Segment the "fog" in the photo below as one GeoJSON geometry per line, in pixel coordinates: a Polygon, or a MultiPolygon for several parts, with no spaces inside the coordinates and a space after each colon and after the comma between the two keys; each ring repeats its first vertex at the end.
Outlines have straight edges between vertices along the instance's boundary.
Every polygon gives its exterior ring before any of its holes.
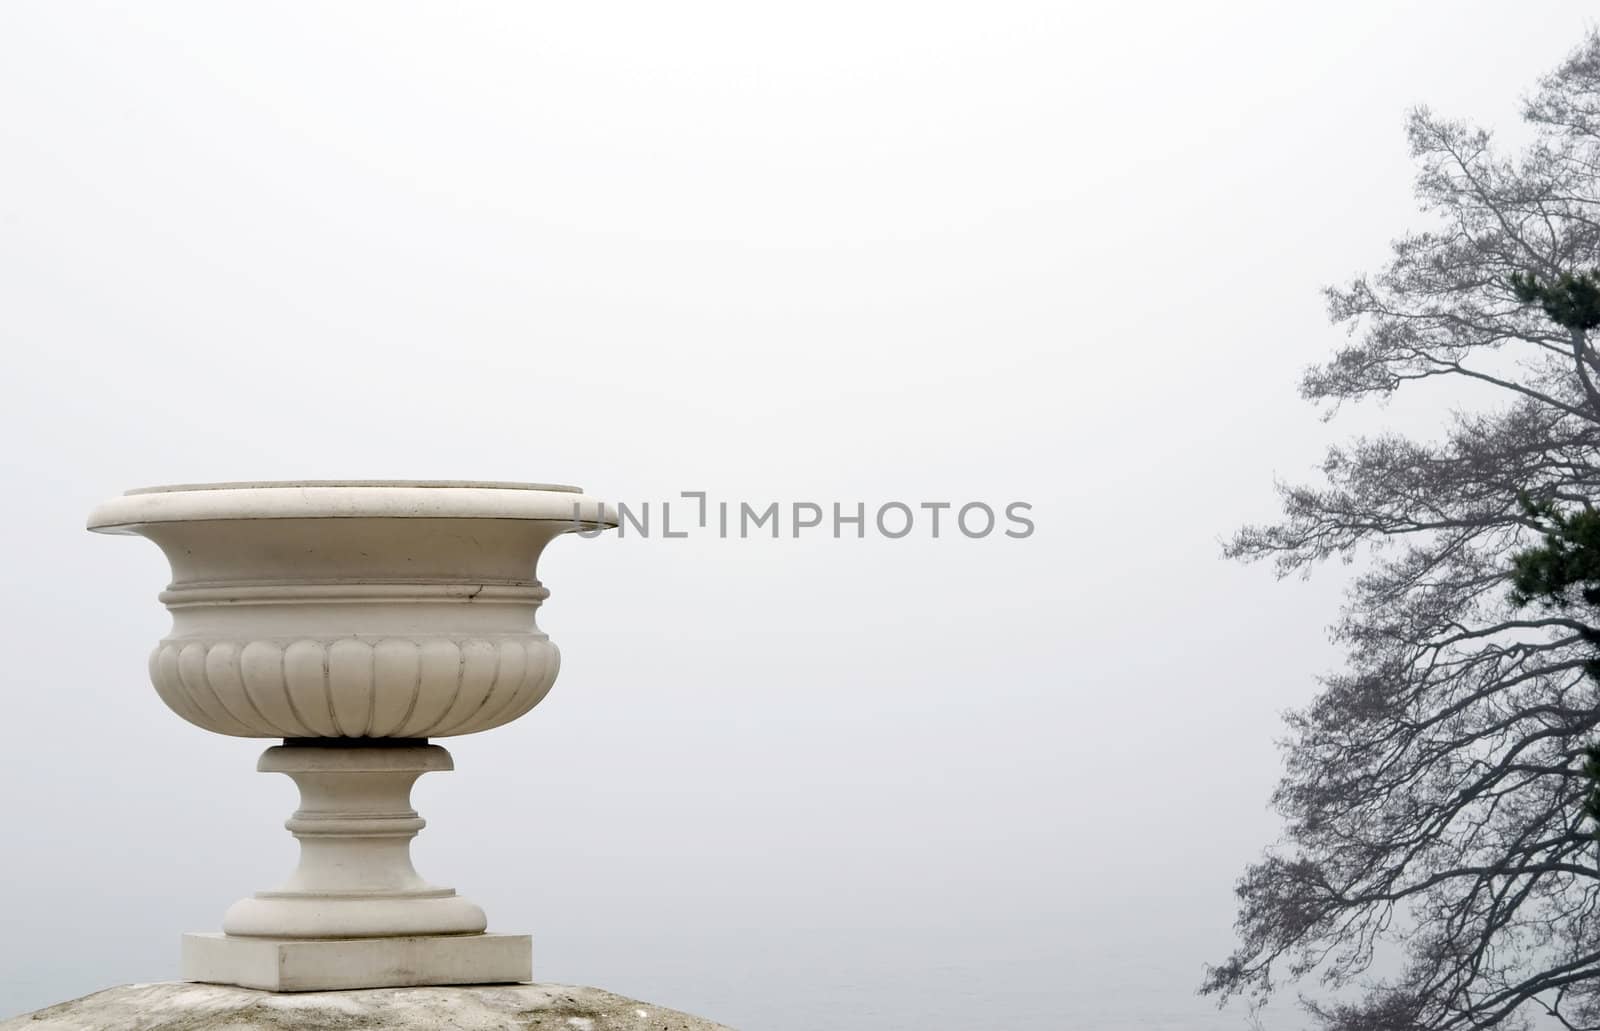
{"type": "Polygon", "coordinates": [[[1414,103],[1512,128],[1519,98],[1576,43],[1593,18],[1590,4],[893,4],[107,5],[11,2],[0,7],[0,343],[5,347],[5,656],[0,1017],[126,981],[173,979],[181,931],[214,929],[231,900],[279,882],[293,864],[290,781],[253,771],[263,742],[207,735],[171,714],[148,685],[144,660],[165,629],[166,562],[149,542],[85,534],[90,507],[132,486],[217,479],[436,478],[569,482],[616,503],[659,505],[691,490],[737,504],[1029,503],[1029,537],[910,534],[563,538],[545,553],[543,626],[564,652],[555,692],[523,721],[447,744],[457,769],[419,782],[418,869],[485,906],[495,930],[533,933],[536,979],[597,985],[756,1031],[977,1027],[1242,1028],[1247,1015],[1192,996],[1204,966],[1231,948],[1232,881],[1278,830],[1266,803],[1277,775],[1280,720],[1339,659],[1325,638],[1347,569],[1289,582],[1220,559],[1220,538],[1275,511],[1273,480],[1313,477],[1324,446],[1362,427],[1436,425],[1451,397],[1346,414],[1328,425],[1296,395],[1298,371],[1337,346],[1318,288],[1382,263],[1389,239],[1417,223],[1402,123],[1414,103]]]}

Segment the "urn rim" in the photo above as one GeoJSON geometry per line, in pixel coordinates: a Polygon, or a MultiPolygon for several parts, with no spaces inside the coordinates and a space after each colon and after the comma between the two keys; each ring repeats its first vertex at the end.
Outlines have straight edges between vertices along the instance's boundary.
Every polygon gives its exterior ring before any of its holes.
{"type": "Polygon", "coordinates": [[[302,480],[298,481],[245,481],[179,484],[137,488],[97,506],[88,516],[87,529],[104,533],[137,533],[140,526],[158,523],[225,520],[348,518],[461,518],[564,522],[574,530],[616,526],[616,517],[603,502],[583,494],[580,488],[568,485],[476,480],[302,480]]]}
{"type": "Polygon", "coordinates": [[[123,496],[220,490],[367,487],[444,489],[451,488],[475,488],[582,493],[582,488],[571,485],[488,480],[366,479],[309,479],[302,480],[223,481],[219,482],[158,485],[130,489],[123,492],[123,496]]]}

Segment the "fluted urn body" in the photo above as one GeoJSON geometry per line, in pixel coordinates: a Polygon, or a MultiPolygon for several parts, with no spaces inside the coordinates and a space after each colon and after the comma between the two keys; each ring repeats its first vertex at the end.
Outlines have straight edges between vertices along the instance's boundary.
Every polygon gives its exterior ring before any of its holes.
{"type": "Polygon", "coordinates": [[[559,667],[559,651],[537,627],[536,612],[548,593],[536,578],[537,562],[544,545],[563,532],[607,524],[600,504],[572,488],[538,485],[362,482],[358,483],[228,484],[137,490],[97,508],[89,520],[90,529],[144,535],[162,548],[172,565],[173,581],[160,597],[174,617],[173,630],[150,655],[150,676],[163,701],[184,719],[218,734],[270,738],[428,738],[484,731],[522,716],[549,692],[559,667]]]}
{"type": "MultiPolygon", "coordinates": [[[[248,943],[268,939],[312,940],[482,936],[487,921],[479,907],[422,879],[411,866],[408,843],[424,824],[409,804],[410,785],[425,771],[451,769],[450,755],[426,739],[479,732],[516,720],[544,699],[558,675],[559,650],[537,626],[536,613],[548,594],[536,575],[540,552],[558,535],[614,525],[601,503],[570,487],[505,483],[355,481],[217,484],[155,488],[131,492],[94,510],[90,530],[142,535],[160,546],[172,566],[172,581],[161,595],[174,625],[149,658],[150,677],[161,699],[182,718],[216,734],[284,740],[261,757],[260,770],[289,774],[301,789],[302,805],[287,824],[302,845],[300,866],[283,887],[241,900],[225,915],[222,936],[192,936],[186,943],[186,977],[246,984],[264,962],[248,943]]],[[[449,983],[477,979],[453,938],[448,955],[432,964],[407,952],[398,982],[384,953],[358,949],[345,958],[365,971],[322,987],[357,987],[388,983],[449,983]]],[[[489,965],[504,972],[507,945],[502,941],[472,947],[489,965]]]]}

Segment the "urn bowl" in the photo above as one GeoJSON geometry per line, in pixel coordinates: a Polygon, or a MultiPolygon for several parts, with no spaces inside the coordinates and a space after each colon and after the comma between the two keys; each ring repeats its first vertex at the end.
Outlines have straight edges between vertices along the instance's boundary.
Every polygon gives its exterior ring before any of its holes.
{"type": "Polygon", "coordinates": [[[313,481],[187,485],[136,490],[97,507],[87,522],[92,531],[143,535],[164,550],[172,569],[172,581],[160,597],[173,616],[172,631],[150,655],[150,677],[160,697],[179,716],[217,734],[266,738],[429,738],[479,732],[517,719],[544,698],[556,679],[560,653],[535,621],[548,592],[537,578],[537,560],[548,541],[565,532],[596,530],[616,524],[602,503],[573,487],[515,483],[439,481],[313,481]]]}

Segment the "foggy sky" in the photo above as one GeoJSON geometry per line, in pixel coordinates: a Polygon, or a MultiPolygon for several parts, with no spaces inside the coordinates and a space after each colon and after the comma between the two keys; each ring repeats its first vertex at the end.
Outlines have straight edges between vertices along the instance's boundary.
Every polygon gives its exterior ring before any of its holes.
{"type": "Polygon", "coordinates": [[[0,1017],[122,982],[176,977],[178,934],[215,928],[230,901],[278,882],[293,865],[291,782],[253,771],[262,742],[206,735],[166,710],[145,679],[146,654],[166,630],[164,559],[149,542],[85,534],[88,508],[127,487],[206,480],[431,477],[570,482],[612,502],[658,502],[691,490],[738,503],[1031,502],[1031,538],[560,539],[545,553],[543,626],[564,652],[556,690],[523,721],[447,744],[457,769],[419,782],[418,870],[485,906],[494,930],[534,933],[536,978],[598,985],[759,1031],[916,1027],[933,1017],[991,1027],[1243,1027],[1188,993],[1231,945],[1232,881],[1277,829],[1268,811],[1282,710],[1305,702],[1338,657],[1325,641],[1345,569],[1290,583],[1219,560],[1219,537],[1275,511],[1272,480],[1312,477],[1324,446],[1361,428],[1434,426],[1453,399],[1439,394],[1323,423],[1295,394],[1298,371],[1338,346],[1317,289],[1384,262],[1387,240],[1416,225],[1402,123],[1415,102],[1513,130],[1518,98],[1579,42],[1593,8],[1573,3],[1283,4],[108,4],[12,2],[0,6],[0,344],[5,350],[5,656],[0,1017]]]}

